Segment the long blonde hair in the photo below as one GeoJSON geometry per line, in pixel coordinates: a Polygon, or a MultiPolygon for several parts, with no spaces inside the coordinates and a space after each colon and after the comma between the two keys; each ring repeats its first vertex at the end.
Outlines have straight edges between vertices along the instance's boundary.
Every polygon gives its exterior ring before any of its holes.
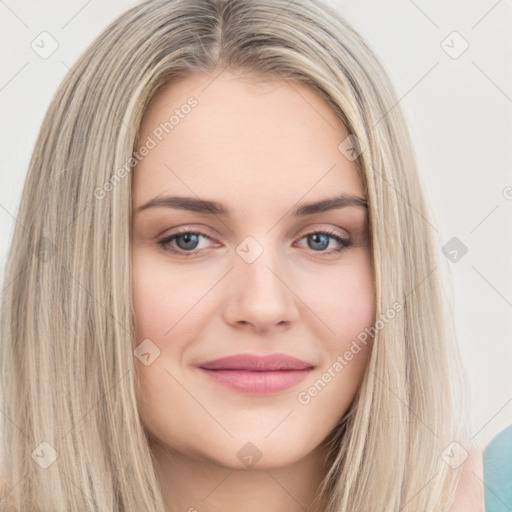
{"type": "Polygon", "coordinates": [[[142,115],[155,92],[167,83],[193,74],[216,73],[225,67],[245,73],[256,80],[291,79],[309,86],[326,100],[364,149],[356,161],[367,193],[372,260],[374,266],[377,319],[395,303],[402,304],[401,312],[377,331],[366,373],[352,406],[328,439],[332,463],[319,492],[326,512],[442,511],[451,505],[462,467],[452,468],[441,454],[455,441],[468,448],[463,377],[451,319],[441,281],[439,253],[403,113],[386,70],[362,38],[327,0],[148,0],[128,10],[108,26],[80,57],[57,90],[43,122],[28,170],[7,265],[2,314],[1,369],[2,409],[1,470],[3,511],[130,511],[165,512],[165,506],[147,438],[138,410],[130,261],[131,173],[142,115]]]}

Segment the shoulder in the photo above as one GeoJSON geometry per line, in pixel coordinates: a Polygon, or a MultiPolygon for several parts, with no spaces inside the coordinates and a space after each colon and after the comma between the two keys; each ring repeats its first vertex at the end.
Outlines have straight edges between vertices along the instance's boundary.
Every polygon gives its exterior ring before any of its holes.
{"type": "Polygon", "coordinates": [[[491,510],[512,510],[512,487],[510,483],[512,480],[512,426],[511,424],[492,438],[490,442],[485,448],[483,456],[483,463],[484,479],[486,490],[486,506],[491,510]]]}
{"type": "Polygon", "coordinates": [[[485,512],[483,473],[483,448],[479,447],[475,447],[469,454],[463,465],[461,477],[457,488],[455,500],[453,505],[449,512],[485,512]]]}

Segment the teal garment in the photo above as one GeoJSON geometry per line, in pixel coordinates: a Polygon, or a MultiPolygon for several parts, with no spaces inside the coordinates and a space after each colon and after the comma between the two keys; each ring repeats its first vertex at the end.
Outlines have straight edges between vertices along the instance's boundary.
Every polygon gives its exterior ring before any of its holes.
{"type": "Polygon", "coordinates": [[[485,512],[512,512],[512,424],[492,439],[484,450],[483,459],[484,488],[485,504],[485,512]]]}

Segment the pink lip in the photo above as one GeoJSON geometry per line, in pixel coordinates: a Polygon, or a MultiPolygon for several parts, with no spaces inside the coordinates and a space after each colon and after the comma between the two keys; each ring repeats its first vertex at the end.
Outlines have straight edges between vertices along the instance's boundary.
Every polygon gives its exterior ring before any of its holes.
{"type": "Polygon", "coordinates": [[[314,366],[306,362],[284,354],[273,354],[269,356],[258,356],[247,354],[239,354],[199,364],[197,366],[219,384],[241,392],[263,394],[280,391],[293,386],[306,378],[314,366]]]}

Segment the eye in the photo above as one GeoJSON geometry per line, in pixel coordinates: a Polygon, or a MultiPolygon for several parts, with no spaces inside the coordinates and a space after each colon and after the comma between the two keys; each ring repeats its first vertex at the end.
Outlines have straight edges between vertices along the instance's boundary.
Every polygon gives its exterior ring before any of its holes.
{"type": "MultiPolygon", "coordinates": [[[[168,252],[188,257],[195,256],[201,253],[205,247],[199,247],[201,239],[212,240],[209,236],[201,232],[184,230],[165,237],[158,241],[158,245],[168,252]]],[[[318,252],[327,254],[338,253],[355,244],[351,239],[344,238],[335,233],[325,230],[310,232],[302,237],[298,240],[307,239],[307,246],[314,252],[318,252]],[[338,244],[337,248],[326,251],[330,244],[332,239],[338,244]]]]}
{"type": "Polygon", "coordinates": [[[312,232],[303,236],[300,240],[307,239],[307,246],[315,252],[325,253],[327,254],[338,253],[353,245],[355,243],[350,239],[344,238],[335,233],[325,230],[321,230],[312,232]],[[330,239],[338,243],[338,247],[328,251],[324,250],[330,246],[330,239]]]}
{"type": "Polygon", "coordinates": [[[210,240],[212,239],[203,233],[183,230],[185,231],[182,231],[166,237],[158,241],[158,244],[165,250],[171,253],[182,255],[187,257],[196,255],[200,251],[195,251],[198,247],[201,237],[210,240]],[[178,247],[171,245],[174,241],[178,247]]]}

